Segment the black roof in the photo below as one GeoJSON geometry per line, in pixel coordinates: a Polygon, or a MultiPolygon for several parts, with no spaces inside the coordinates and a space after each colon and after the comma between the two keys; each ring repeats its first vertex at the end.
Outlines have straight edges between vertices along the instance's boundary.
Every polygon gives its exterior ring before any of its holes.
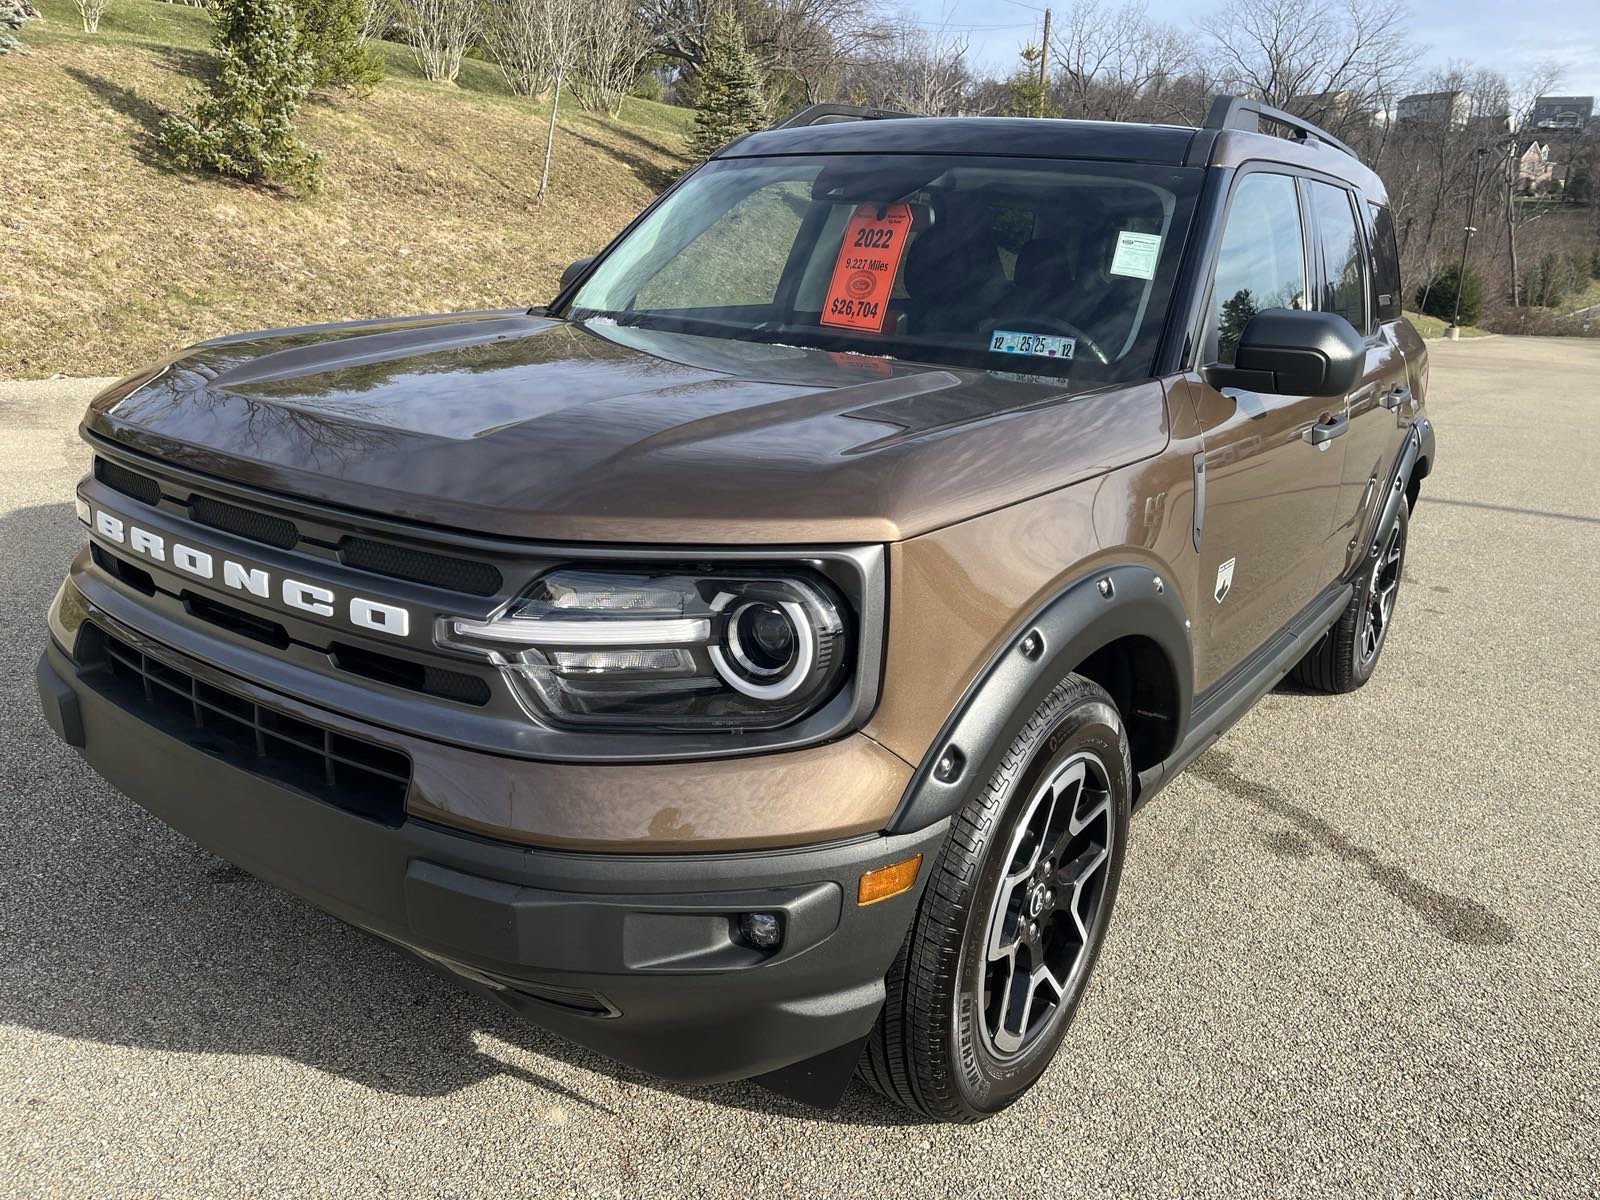
{"type": "Polygon", "coordinates": [[[1107,122],[1027,118],[955,117],[843,121],[755,132],[726,145],[715,157],[733,157],[813,153],[908,153],[1092,159],[1182,165],[1199,130],[1184,127],[1107,122]]]}

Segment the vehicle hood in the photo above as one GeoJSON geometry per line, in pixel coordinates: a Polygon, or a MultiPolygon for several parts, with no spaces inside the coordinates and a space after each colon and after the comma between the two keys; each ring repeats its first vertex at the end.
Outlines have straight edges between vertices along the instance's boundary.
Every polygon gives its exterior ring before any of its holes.
{"type": "Polygon", "coordinates": [[[876,542],[902,539],[1084,479],[1161,451],[1169,436],[1161,388],[1157,382],[1074,393],[1063,380],[912,364],[869,357],[550,318],[518,311],[277,330],[210,341],[107,390],[89,407],[85,433],[203,474],[320,503],[474,532],[539,540],[634,543],[745,544],[876,542]]]}

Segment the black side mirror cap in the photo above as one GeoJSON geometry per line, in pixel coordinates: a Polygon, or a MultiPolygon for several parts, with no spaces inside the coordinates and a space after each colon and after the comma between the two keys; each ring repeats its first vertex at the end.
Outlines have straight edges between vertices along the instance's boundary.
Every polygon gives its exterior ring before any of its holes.
{"type": "Polygon", "coordinates": [[[559,290],[564,291],[580,277],[593,261],[593,255],[575,260],[564,269],[560,278],[559,290]]]}
{"type": "Polygon", "coordinates": [[[1365,372],[1366,347],[1360,333],[1340,314],[1275,308],[1264,310],[1251,317],[1240,336],[1233,364],[1213,363],[1201,371],[1208,384],[1216,388],[1230,387],[1271,394],[1314,396],[1342,395],[1354,388],[1365,372]]]}

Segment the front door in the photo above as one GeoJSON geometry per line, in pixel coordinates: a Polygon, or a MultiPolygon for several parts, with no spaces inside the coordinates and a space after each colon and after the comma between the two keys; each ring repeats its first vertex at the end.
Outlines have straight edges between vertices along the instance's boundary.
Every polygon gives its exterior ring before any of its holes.
{"type": "MultiPolygon", "coordinates": [[[[1334,577],[1328,558],[1340,493],[1348,419],[1344,398],[1269,395],[1231,388],[1218,392],[1196,374],[1191,378],[1204,440],[1204,476],[1199,548],[1201,610],[1197,620],[1197,686],[1208,687],[1285,625],[1334,577]]],[[[1231,362],[1240,334],[1251,316],[1267,307],[1307,308],[1310,296],[1307,243],[1297,182],[1292,176],[1253,170],[1236,178],[1215,265],[1203,361],[1231,362]]]]}
{"type": "MultiPolygon", "coordinates": [[[[1329,561],[1332,574],[1343,574],[1365,550],[1363,534],[1375,506],[1382,505],[1382,491],[1402,434],[1396,411],[1404,401],[1407,377],[1405,360],[1394,337],[1392,320],[1386,325],[1378,319],[1366,245],[1357,198],[1344,188],[1311,179],[1303,181],[1322,262],[1320,309],[1344,316],[1367,341],[1364,375],[1348,397],[1349,432],[1345,440],[1342,479],[1329,561]]],[[[1386,311],[1398,312],[1399,297],[1390,294],[1386,311]]]]}

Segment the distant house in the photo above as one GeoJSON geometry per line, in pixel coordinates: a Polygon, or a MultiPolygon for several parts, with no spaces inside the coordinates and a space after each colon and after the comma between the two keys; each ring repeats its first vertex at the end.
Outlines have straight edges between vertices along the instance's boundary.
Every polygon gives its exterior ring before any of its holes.
{"type": "Polygon", "coordinates": [[[1356,95],[1346,89],[1316,93],[1297,95],[1290,98],[1286,106],[1289,111],[1313,123],[1326,127],[1347,129],[1373,125],[1376,114],[1356,95]]]}
{"type": "Polygon", "coordinates": [[[1551,190],[1555,180],[1557,165],[1551,161],[1551,149],[1549,144],[1536,141],[1531,142],[1519,157],[1517,182],[1518,190],[1528,194],[1551,190]]]}
{"type": "Polygon", "coordinates": [[[1453,129],[1465,128],[1472,115],[1472,98],[1467,92],[1457,90],[1412,94],[1399,99],[1396,108],[1396,120],[1399,125],[1444,124],[1453,129]]]}
{"type": "Polygon", "coordinates": [[[1539,129],[1582,129],[1587,125],[1594,113],[1594,96],[1541,96],[1536,99],[1530,117],[1530,126],[1539,129]]]}

